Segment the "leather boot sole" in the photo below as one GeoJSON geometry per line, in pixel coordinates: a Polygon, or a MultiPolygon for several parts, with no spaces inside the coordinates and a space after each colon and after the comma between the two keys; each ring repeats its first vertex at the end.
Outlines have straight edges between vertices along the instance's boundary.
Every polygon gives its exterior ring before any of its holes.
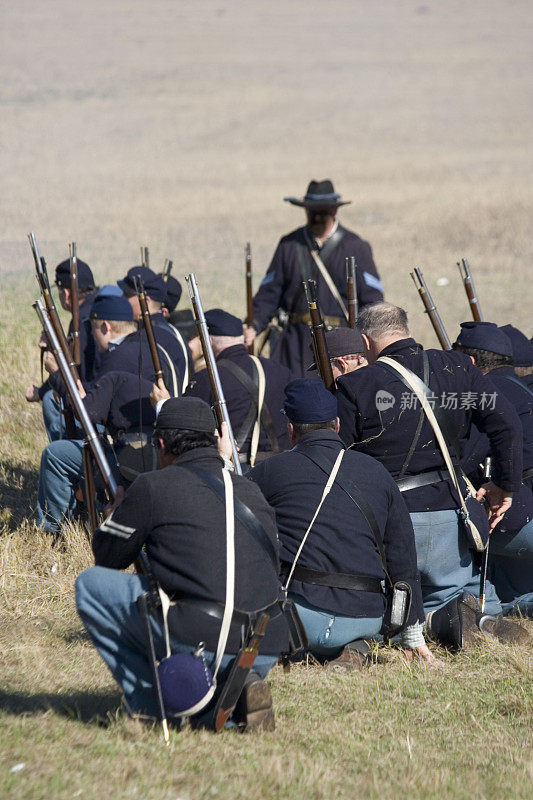
{"type": "Polygon", "coordinates": [[[250,681],[245,686],[239,700],[239,707],[241,721],[240,726],[242,731],[247,732],[258,730],[271,731],[275,730],[275,720],[272,705],[272,698],[270,688],[267,683],[259,679],[250,681]]]}

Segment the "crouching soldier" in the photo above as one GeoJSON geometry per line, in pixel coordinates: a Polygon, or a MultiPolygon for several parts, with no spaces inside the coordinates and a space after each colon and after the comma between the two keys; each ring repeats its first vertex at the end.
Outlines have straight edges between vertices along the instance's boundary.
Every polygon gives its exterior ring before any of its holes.
{"type": "MultiPolygon", "coordinates": [[[[157,419],[153,437],[162,469],[139,476],[120,501],[119,495],[109,516],[95,532],[92,543],[96,565],[82,573],[76,581],[77,610],[95,646],[123,690],[128,711],[156,718],[159,714],[151,661],[146,646],[143,618],[136,601],[151,588],[147,575],[119,573],[136,561],[144,547],[153,576],[171,605],[166,614],[160,607],[152,613],[151,619],[155,656],[164,668],[167,653],[188,655],[187,668],[166,692],[173,697],[166,713],[181,716],[202,703],[203,697],[192,696],[199,665],[201,675],[213,676],[219,666],[217,682],[221,690],[251,623],[264,612],[270,617],[252,672],[248,673],[238,706],[236,722],[245,728],[260,726],[271,730],[274,722],[269,688],[262,682],[288,644],[285,623],[279,611],[278,544],[274,514],[256,485],[224,468],[224,463],[217,451],[212,410],[199,398],[171,398],[164,403],[157,419]]],[[[202,722],[211,726],[218,693],[202,710],[202,722]]]]}
{"type": "Polygon", "coordinates": [[[385,610],[384,581],[404,582],[410,589],[411,603],[401,641],[411,657],[414,649],[427,661],[435,660],[423,638],[424,613],[416,556],[413,529],[406,506],[394,481],[385,468],[372,458],[345,448],[338,434],[337,400],[318,379],[300,379],[287,384],[284,409],[288,419],[289,439],[293,449],[264,461],[249,472],[247,477],[256,482],[275,511],[281,543],[282,573],[307,633],[310,651],[322,660],[327,659],[329,668],[353,668],[362,663],[359,653],[365,649],[363,641],[381,632],[385,610]]]}

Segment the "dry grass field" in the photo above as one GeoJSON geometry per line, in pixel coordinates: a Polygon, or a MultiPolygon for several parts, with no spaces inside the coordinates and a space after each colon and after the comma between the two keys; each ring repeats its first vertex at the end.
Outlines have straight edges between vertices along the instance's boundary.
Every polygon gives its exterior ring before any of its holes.
{"type": "Polygon", "coordinates": [[[100,282],[113,282],[138,260],[140,245],[149,245],[153,265],[172,257],[178,277],[195,270],[206,307],[220,305],[244,314],[243,247],[252,241],[256,284],[265,270],[279,235],[302,223],[302,212],[281,202],[284,195],[304,193],[308,179],[330,177],[351,205],[343,208],[341,220],[371,242],[388,298],[408,308],[414,334],[429,346],[435,343],[408,274],[421,265],[451,336],[469,312],[454,262],[466,255],[473,269],[486,320],[513,322],[531,335],[532,177],[532,14],[528,0],[350,0],[270,2],[223,0],[91,0],[80,6],[61,0],[4,2],[0,30],[0,142],[1,190],[0,270],[3,292],[0,321],[0,796],[15,800],[49,798],[147,798],[175,800],[254,798],[531,798],[532,780],[533,667],[530,650],[484,643],[457,657],[446,656],[441,671],[406,666],[395,651],[383,649],[383,662],[356,676],[331,676],[310,665],[272,674],[278,732],[252,737],[174,732],[166,750],[158,732],[127,721],[118,713],[119,693],[81,630],[73,605],[72,580],[91,558],[81,531],[72,529],[59,549],[32,526],[39,455],[45,442],[39,408],[23,401],[24,386],[38,379],[37,322],[30,305],[37,292],[26,234],[32,229],[50,268],[68,255],[67,242],[77,240],[79,256],[91,263],[100,282]]]}

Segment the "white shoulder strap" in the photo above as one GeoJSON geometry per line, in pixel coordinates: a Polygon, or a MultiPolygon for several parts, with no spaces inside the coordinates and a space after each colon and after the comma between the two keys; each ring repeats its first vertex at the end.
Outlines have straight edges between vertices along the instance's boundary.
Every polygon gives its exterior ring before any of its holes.
{"type": "MultiPolygon", "coordinates": [[[[441,452],[459,498],[462,510],[467,520],[469,519],[469,515],[462,492],[459,485],[455,468],[450,457],[449,450],[433,410],[430,405],[424,392],[419,384],[419,378],[397,361],[386,356],[378,357],[378,362],[382,362],[387,364],[400,374],[404,380],[411,388],[418,399],[435,434],[441,452]]],[[[479,549],[483,549],[483,545],[480,537],[478,545],[479,549]]]]}
{"type": "Polygon", "coordinates": [[[337,301],[347,321],[349,320],[348,312],[343,300],[338,290],[325,265],[317,252],[313,249],[310,251],[314,261],[326,283],[330,291],[337,301]]]}
{"type": "Polygon", "coordinates": [[[179,396],[179,392],[178,388],[176,372],[172,361],[168,353],[164,347],[160,344],[156,343],[158,349],[163,355],[168,365],[172,381],[172,387],[167,387],[171,392],[171,396],[175,397],[179,396]]]}
{"type": "Polygon", "coordinates": [[[175,336],[183,352],[184,357],[185,361],[185,366],[183,379],[182,384],[182,393],[184,393],[189,383],[189,366],[188,351],[182,335],[176,327],[170,323],[168,324],[175,336]]]}
{"type": "Polygon", "coordinates": [[[266,387],[266,379],[264,369],[258,357],[252,355],[251,357],[254,363],[258,373],[259,384],[258,397],[258,404],[257,419],[253,429],[251,442],[250,461],[250,466],[253,467],[256,459],[260,434],[261,420],[261,415],[263,406],[266,387]]]}
{"type": "Polygon", "coordinates": [[[338,455],[334,464],[330,475],[325,485],[321,499],[312,519],[303,537],[293,562],[289,575],[283,588],[286,590],[291,582],[295,567],[313,525],[325,500],[331,489],[339,469],[345,450],[341,450],[338,455]]]}

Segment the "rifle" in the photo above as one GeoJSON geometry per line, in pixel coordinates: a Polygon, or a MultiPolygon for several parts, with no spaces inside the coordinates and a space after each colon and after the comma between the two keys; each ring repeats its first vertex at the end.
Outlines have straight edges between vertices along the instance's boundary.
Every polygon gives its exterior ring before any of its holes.
{"type": "Polygon", "coordinates": [[[74,381],[79,379],[76,365],[73,360],[67,340],[52,297],[45,261],[39,255],[35,238],[33,232],[29,232],[28,236],[34,259],[37,274],[37,278],[46,309],[60,348],[66,359],[74,381]]]}
{"type": "Polygon", "coordinates": [[[355,277],[356,271],[355,257],[346,258],[347,284],[348,322],[350,328],[355,329],[357,310],[356,285],[355,277]]]}
{"type": "MultiPolygon", "coordinates": [[[[41,301],[38,300],[33,304],[56,358],[61,374],[69,395],[70,401],[81,423],[85,435],[84,446],[84,465],[90,474],[89,482],[90,486],[89,491],[94,491],[92,468],[93,459],[99,471],[109,500],[113,502],[117,493],[117,485],[104,453],[99,437],[91,421],[70,370],[46,310],[41,301]]],[[[168,744],[168,729],[165,710],[162,701],[156,666],[154,661],[155,655],[149,649],[149,656],[156,673],[155,688],[159,690],[157,697],[159,709],[165,740],[168,744]]],[[[138,572],[146,573],[151,583],[155,582],[146,553],[141,550],[135,565],[138,572]]],[[[92,531],[96,527],[97,519],[95,507],[89,509],[92,531]]]]}
{"type": "Polygon", "coordinates": [[[447,350],[451,350],[451,343],[447,334],[440,316],[429,292],[421,271],[419,268],[415,268],[414,273],[410,273],[424,305],[425,311],[429,317],[442,349],[447,350]]]}
{"type": "Polygon", "coordinates": [[[474,320],[478,322],[483,321],[483,317],[473,281],[468,263],[466,259],[462,257],[461,262],[456,262],[459,270],[470,306],[471,312],[474,320]]]}
{"type": "Polygon", "coordinates": [[[308,304],[311,321],[310,325],[313,348],[317,370],[327,389],[331,391],[335,391],[335,385],[325,337],[325,328],[318,302],[316,287],[316,282],[313,280],[302,281],[308,304]]]}
{"type": "Polygon", "coordinates": [[[214,400],[213,409],[216,416],[219,433],[222,434],[222,422],[226,421],[232,448],[232,458],[236,473],[242,476],[242,470],[225,399],[210,339],[203,309],[194,273],[185,276],[196,322],[212,393],[214,400]]]}
{"type": "Polygon", "coordinates": [[[141,312],[141,316],[146,333],[152,359],[155,375],[156,383],[160,380],[164,383],[164,379],[157,347],[153,330],[152,322],[150,316],[145,292],[142,280],[139,276],[134,276],[133,280],[139,301],[141,312]]]}
{"type": "Polygon", "coordinates": [[[79,298],[78,285],[77,262],[77,252],[76,243],[72,242],[69,246],[70,256],[70,279],[71,301],[72,325],[72,358],[78,369],[81,364],[80,333],[79,318],[79,298]]]}
{"type": "Polygon", "coordinates": [[[141,254],[141,263],[143,267],[149,268],[149,249],[150,248],[141,246],[140,248],[141,254]]]}
{"type": "MultiPolygon", "coordinates": [[[[252,327],[254,322],[253,300],[252,283],[252,265],[251,246],[249,242],[247,242],[245,250],[245,274],[246,288],[247,310],[247,316],[246,323],[248,327],[252,327]]],[[[254,355],[254,343],[248,346],[248,351],[250,355],[254,355]]]]}
{"type": "Polygon", "coordinates": [[[165,258],[165,262],[163,270],[161,274],[164,281],[167,282],[169,276],[171,272],[173,265],[173,264],[172,260],[166,259],[165,258]]]}

